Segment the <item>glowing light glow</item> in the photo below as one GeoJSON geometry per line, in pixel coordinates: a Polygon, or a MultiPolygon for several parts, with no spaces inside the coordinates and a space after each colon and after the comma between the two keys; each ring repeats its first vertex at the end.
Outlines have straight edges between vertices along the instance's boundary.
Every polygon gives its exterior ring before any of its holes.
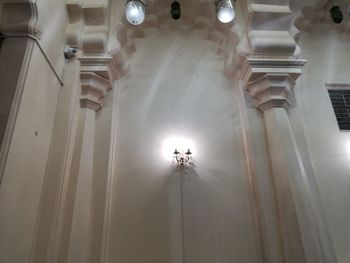
{"type": "Polygon", "coordinates": [[[223,23],[228,23],[232,21],[234,19],[235,15],[235,11],[233,9],[229,8],[225,8],[221,10],[220,10],[218,14],[218,19],[223,23]]]}
{"type": "Polygon", "coordinates": [[[162,153],[163,157],[167,160],[171,161],[173,158],[175,148],[176,149],[180,152],[186,152],[189,148],[191,151],[193,156],[194,154],[195,156],[195,151],[196,151],[194,143],[189,139],[181,136],[170,136],[163,142],[162,153]]]}
{"type": "Polygon", "coordinates": [[[141,1],[137,0],[131,0],[127,2],[126,7],[125,13],[127,21],[131,24],[136,25],[142,24],[145,18],[145,7],[143,3],[141,1]]]}
{"type": "Polygon", "coordinates": [[[235,11],[233,6],[231,2],[231,0],[218,0],[220,1],[216,2],[216,9],[219,21],[223,23],[228,23],[232,21],[235,17],[235,11]]]}

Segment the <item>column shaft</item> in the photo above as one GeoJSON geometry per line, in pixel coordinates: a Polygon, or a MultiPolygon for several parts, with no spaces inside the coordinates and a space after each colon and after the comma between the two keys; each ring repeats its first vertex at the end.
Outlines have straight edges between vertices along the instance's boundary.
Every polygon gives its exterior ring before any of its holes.
{"type": "Polygon", "coordinates": [[[274,186],[277,206],[277,213],[284,258],[284,262],[289,263],[296,262],[301,263],[306,261],[302,238],[300,231],[301,230],[297,215],[296,204],[294,198],[295,194],[295,189],[298,177],[303,176],[305,172],[298,148],[291,128],[286,110],[283,108],[271,108],[264,111],[264,115],[265,125],[268,142],[272,172],[274,186]]]}
{"type": "Polygon", "coordinates": [[[93,192],[94,162],[94,140],[95,118],[95,110],[88,108],[81,108],[79,124],[77,136],[81,136],[77,141],[74,166],[75,174],[71,176],[77,176],[77,183],[74,204],[74,208],[71,232],[70,246],[68,258],[68,262],[90,262],[92,250],[91,245],[91,241],[93,229],[93,192]]]}
{"type": "Polygon", "coordinates": [[[99,187],[96,170],[95,150],[96,136],[95,132],[96,120],[96,111],[101,110],[102,106],[101,100],[111,88],[111,81],[98,75],[93,71],[81,71],[80,75],[82,91],[80,101],[79,123],[77,129],[76,138],[72,160],[71,176],[71,189],[74,189],[73,200],[67,200],[74,203],[72,219],[70,229],[71,229],[67,262],[70,263],[82,262],[87,263],[96,263],[101,254],[100,247],[94,245],[95,233],[94,231],[100,227],[96,220],[96,215],[98,210],[96,206],[97,201],[96,190],[99,187]]]}

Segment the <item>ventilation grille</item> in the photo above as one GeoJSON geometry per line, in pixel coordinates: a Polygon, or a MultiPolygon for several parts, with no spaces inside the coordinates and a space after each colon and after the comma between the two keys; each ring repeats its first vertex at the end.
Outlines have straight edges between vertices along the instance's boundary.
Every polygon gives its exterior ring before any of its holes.
{"type": "Polygon", "coordinates": [[[328,90],[332,104],[336,117],[340,130],[350,130],[350,90],[328,90]]]}

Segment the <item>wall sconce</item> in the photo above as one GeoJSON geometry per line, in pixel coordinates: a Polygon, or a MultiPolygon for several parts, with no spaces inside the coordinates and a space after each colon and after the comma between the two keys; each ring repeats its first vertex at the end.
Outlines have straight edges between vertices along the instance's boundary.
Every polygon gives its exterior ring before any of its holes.
{"type": "Polygon", "coordinates": [[[144,22],[145,16],[145,4],[140,0],[128,0],[126,4],[126,8],[125,13],[127,21],[131,24],[135,25],[139,25],[144,22]]]}
{"type": "Polygon", "coordinates": [[[228,23],[232,21],[235,17],[235,13],[234,6],[231,1],[232,0],[215,0],[215,2],[214,2],[218,18],[220,22],[224,23],[228,23]]]}
{"type": "Polygon", "coordinates": [[[181,152],[176,149],[175,150],[173,154],[173,163],[175,163],[179,168],[179,166],[186,167],[193,167],[194,165],[194,163],[191,150],[189,149],[185,152],[183,151],[181,152]]]}
{"type": "Polygon", "coordinates": [[[162,150],[162,154],[165,160],[170,161],[171,161],[178,167],[193,167],[194,165],[193,155],[196,153],[196,148],[194,143],[188,138],[180,136],[170,136],[164,140],[162,150]]]}

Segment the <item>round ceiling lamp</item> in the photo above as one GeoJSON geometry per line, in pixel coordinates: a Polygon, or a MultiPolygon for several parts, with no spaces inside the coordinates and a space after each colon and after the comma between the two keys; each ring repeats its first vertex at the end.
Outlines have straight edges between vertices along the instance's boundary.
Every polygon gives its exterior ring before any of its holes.
{"type": "Polygon", "coordinates": [[[235,12],[234,7],[231,1],[232,0],[217,0],[219,1],[215,1],[215,6],[219,21],[223,23],[228,23],[232,21],[235,17],[235,12]]]}
{"type": "Polygon", "coordinates": [[[126,18],[129,23],[133,25],[139,25],[144,22],[145,16],[145,6],[143,2],[139,0],[128,0],[126,4],[126,8],[125,12],[126,18]]]}

